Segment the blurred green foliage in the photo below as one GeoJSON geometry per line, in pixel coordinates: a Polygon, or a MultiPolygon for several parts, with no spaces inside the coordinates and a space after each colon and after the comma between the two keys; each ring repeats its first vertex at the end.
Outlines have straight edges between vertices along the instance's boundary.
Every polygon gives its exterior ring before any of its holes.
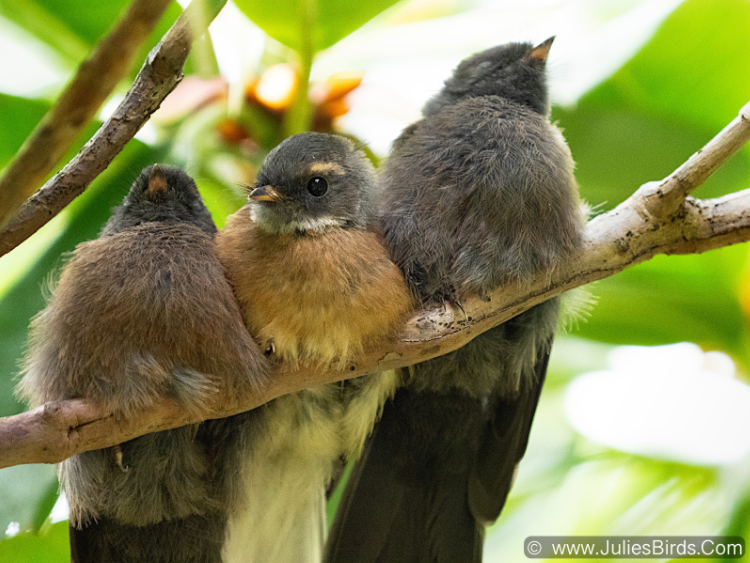
{"type": "Polygon", "coordinates": [[[0,563],[66,563],[70,561],[70,553],[68,535],[68,522],[60,522],[51,525],[47,525],[37,533],[25,532],[19,534],[0,543],[0,563]]]}
{"type": "MultiPolygon", "coordinates": [[[[581,372],[603,368],[610,344],[658,344],[687,340],[731,354],[747,372],[750,365],[747,314],[750,283],[745,245],[696,256],[661,257],[593,285],[594,302],[589,317],[558,342],[528,453],[506,511],[487,537],[487,560],[521,561],[523,538],[545,532],[561,534],[634,534],[723,532],[750,536],[750,493],[743,473],[664,462],[610,450],[576,434],[566,421],[562,406],[566,384],[581,372]]],[[[745,0],[687,0],[681,3],[630,61],[579,99],[575,107],[554,107],[553,116],[564,130],[578,165],[577,173],[583,196],[599,210],[611,208],[629,196],[640,184],[665,177],[728,123],[750,96],[750,3],[745,0]]],[[[150,145],[134,140],[81,197],[19,249],[0,259],[0,416],[23,411],[11,394],[29,319],[44,306],[43,288],[78,242],[96,237],[112,206],[118,203],[142,166],[164,160],[182,166],[194,177],[218,225],[245,200],[241,185],[250,183],[264,155],[278,140],[284,110],[261,107],[248,89],[238,105],[229,103],[227,91],[184,109],[178,116],[157,124],[157,142],[150,145]]],[[[298,50],[325,50],[393,4],[394,0],[286,0],[274,3],[236,0],[237,7],[268,35],[267,48],[279,62],[278,41],[289,48],[289,63],[298,64],[298,50]]],[[[48,516],[56,497],[55,469],[49,465],[0,469],[0,535],[14,522],[21,533],[0,541],[0,562],[68,561],[66,522],[50,524],[48,516]]],[[[72,70],[124,9],[127,0],[92,2],[84,0],[0,0],[0,14],[55,51],[72,70]]],[[[5,166],[49,106],[49,100],[17,98],[0,93],[0,167],[5,166]]],[[[745,148],[698,190],[698,197],[713,197],[750,187],[750,149],[745,148]]],[[[175,2],[141,54],[154,45],[181,11],[175,2]]],[[[214,56],[208,43],[201,56],[214,56]]],[[[74,151],[92,134],[90,127],[74,151]]]]}
{"type": "Polygon", "coordinates": [[[255,23],[274,39],[297,51],[303,48],[303,37],[310,41],[314,52],[323,50],[333,45],[360,27],[382,11],[397,3],[399,0],[369,0],[362,2],[352,2],[348,0],[282,0],[272,3],[249,0],[238,0],[234,3],[255,23]]]}
{"type": "Polygon", "coordinates": [[[5,167],[26,138],[41,119],[49,108],[49,104],[40,100],[32,100],[4,94],[0,94],[0,122],[4,125],[0,130],[0,166],[5,167]]]}
{"type": "MultiPolygon", "coordinates": [[[[750,73],[737,70],[750,68],[750,3],[733,0],[702,1],[688,0],[679,6],[641,50],[611,77],[580,99],[575,109],[556,109],[553,116],[560,121],[578,165],[577,175],[584,198],[598,209],[609,209],[627,198],[638,185],[665,177],[732,120],[750,96],[750,73]]],[[[737,302],[746,270],[746,248],[727,248],[707,255],[661,257],[595,284],[597,307],[589,322],[580,324],[579,335],[613,343],[656,344],[686,340],[732,353],[746,368],[750,367],[745,315],[737,302]]],[[[698,197],[714,197],[737,191],[750,186],[750,147],[746,147],[695,192],[698,197]]]]}
{"type": "MultiPolygon", "coordinates": [[[[22,3],[11,0],[0,0],[0,15],[16,24],[53,49],[62,58],[72,65],[82,62],[96,43],[114,24],[130,2],[126,0],[110,0],[99,2],[90,2],[86,0],[26,0],[22,3]]],[[[181,9],[177,2],[172,2],[164,16],[141,49],[140,56],[135,59],[143,61],[146,55],[158,42],[181,13],[181,9]]],[[[141,66],[137,64],[130,74],[134,77],[141,66]]]]}

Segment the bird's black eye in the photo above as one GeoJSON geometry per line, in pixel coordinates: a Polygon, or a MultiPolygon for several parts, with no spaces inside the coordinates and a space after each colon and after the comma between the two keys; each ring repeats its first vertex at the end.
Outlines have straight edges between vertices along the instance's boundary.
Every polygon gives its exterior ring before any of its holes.
{"type": "Polygon", "coordinates": [[[317,176],[310,179],[307,184],[307,189],[310,194],[316,197],[320,197],[326,193],[328,189],[328,184],[326,180],[321,177],[317,176]]]}

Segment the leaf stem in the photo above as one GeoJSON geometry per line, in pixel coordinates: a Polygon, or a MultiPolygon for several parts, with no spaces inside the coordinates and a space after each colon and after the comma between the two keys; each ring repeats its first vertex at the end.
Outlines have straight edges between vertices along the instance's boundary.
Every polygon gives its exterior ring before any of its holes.
{"type": "Polygon", "coordinates": [[[284,132],[286,137],[307,131],[311,125],[312,109],[309,99],[309,84],[312,65],[315,52],[314,39],[316,11],[315,0],[299,0],[300,28],[300,49],[298,53],[299,61],[298,84],[294,100],[285,117],[284,124],[284,132]]]}

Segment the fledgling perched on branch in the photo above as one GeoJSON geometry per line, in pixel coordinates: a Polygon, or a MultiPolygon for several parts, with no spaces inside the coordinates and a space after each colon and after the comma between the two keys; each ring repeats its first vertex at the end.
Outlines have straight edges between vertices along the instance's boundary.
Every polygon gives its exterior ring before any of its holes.
{"type": "MultiPolygon", "coordinates": [[[[485,295],[502,284],[523,284],[540,272],[555,268],[579,249],[584,221],[580,212],[572,158],[559,130],[549,122],[545,67],[552,38],[539,45],[513,43],[489,49],[463,61],[423,110],[423,119],[407,128],[396,141],[382,173],[382,226],[392,258],[404,272],[412,291],[424,303],[449,303],[459,307],[461,299],[470,294],[485,295]]],[[[483,334],[455,352],[414,366],[411,381],[388,402],[344,493],[325,558],[328,563],[432,563],[481,562],[484,527],[498,517],[509,492],[516,466],[524,455],[547,364],[558,315],[558,299],[550,300],[483,334]]]]}
{"type": "MultiPolygon", "coordinates": [[[[85,398],[105,404],[119,417],[127,418],[164,397],[170,397],[186,408],[200,412],[212,391],[258,385],[267,375],[267,361],[243,325],[241,314],[214,248],[215,227],[192,179],[179,169],[157,164],[142,171],[121,206],[116,208],[99,239],[79,244],[63,271],[46,308],[31,321],[30,343],[18,392],[34,406],[53,400],[85,398]]],[[[233,501],[232,471],[237,467],[233,457],[244,432],[226,433],[228,419],[149,434],[112,448],[87,452],[63,461],[59,474],[70,505],[72,556],[77,563],[127,562],[132,563],[219,563],[227,516],[233,501]]]]}
{"type": "MultiPolygon", "coordinates": [[[[288,362],[343,367],[368,345],[388,336],[404,322],[412,304],[404,279],[371,228],[375,216],[373,166],[346,138],[309,132],[286,139],[268,155],[246,206],[232,216],[217,238],[217,246],[250,331],[269,353],[288,362]]],[[[398,382],[393,370],[348,381],[311,388],[276,399],[263,408],[267,433],[254,441],[245,466],[246,511],[230,522],[225,563],[319,563],[326,534],[325,493],[342,457],[358,454],[386,398],[391,396],[398,382]]]]}

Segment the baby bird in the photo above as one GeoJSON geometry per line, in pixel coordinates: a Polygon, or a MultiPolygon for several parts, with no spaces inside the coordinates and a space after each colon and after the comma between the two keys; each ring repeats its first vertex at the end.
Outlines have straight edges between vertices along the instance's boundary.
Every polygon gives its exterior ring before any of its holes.
{"type": "MultiPolygon", "coordinates": [[[[121,206],[116,208],[98,240],[80,243],[63,270],[46,308],[31,321],[30,342],[18,391],[33,407],[54,400],[85,398],[95,400],[112,409],[117,417],[128,417],[166,396],[199,413],[210,394],[220,388],[237,389],[262,382],[267,372],[267,361],[248,333],[213,245],[216,229],[192,179],[179,169],[155,164],[141,171],[121,206]]],[[[75,562],[219,563],[230,498],[234,439],[221,429],[222,420],[146,435],[109,449],[86,452],[62,462],[59,475],[70,506],[72,556],[75,562]]]]}
{"type": "MultiPolygon", "coordinates": [[[[551,39],[539,45],[512,43],[481,52],[461,62],[441,90],[423,109],[423,119],[408,127],[396,141],[382,172],[382,229],[392,258],[405,274],[412,292],[425,304],[459,303],[470,294],[485,295],[503,284],[525,284],[540,272],[556,268],[579,249],[583,224],[570,152],[559,130],[550,123],[545,67],[551,39]]],[[[481,561],[484,528],[498,518],[512,484],[516,466],[525,452],[532,421],[543,382],[558,315],[559,301],[554,298],[479,336],[457,351],[414,366],[410,382],[389,401],[349,482],[338,511],[326,557],[328,563],[464,563],[481,561]]]]}
{"type": "MultiPolygon", "coordinates": [[[[343,365],[356,358],[364,347],[392,334],[404,322],[412,301],[400,270],[392,263],[372,227],[375,211],[373,169],[367,158],[343,137],[308,132],[285,140],[268,155],[249,198],[249,204],[233,215],[216,239],[220,256],[239,302],[248,328],[268,353],[293,364],[343,365]]],[[[278,398],[264,407],[266,432],[256,437],[245,468],[247,510],[230,522],[225,563],[246,562],[303,563],[320,561],[326,534],[325,492],[341,457],[358,454],[386,398],[391,396],[398,382],[394,371],[365,376],[343,384],[329,384],[278,398]]]]}

